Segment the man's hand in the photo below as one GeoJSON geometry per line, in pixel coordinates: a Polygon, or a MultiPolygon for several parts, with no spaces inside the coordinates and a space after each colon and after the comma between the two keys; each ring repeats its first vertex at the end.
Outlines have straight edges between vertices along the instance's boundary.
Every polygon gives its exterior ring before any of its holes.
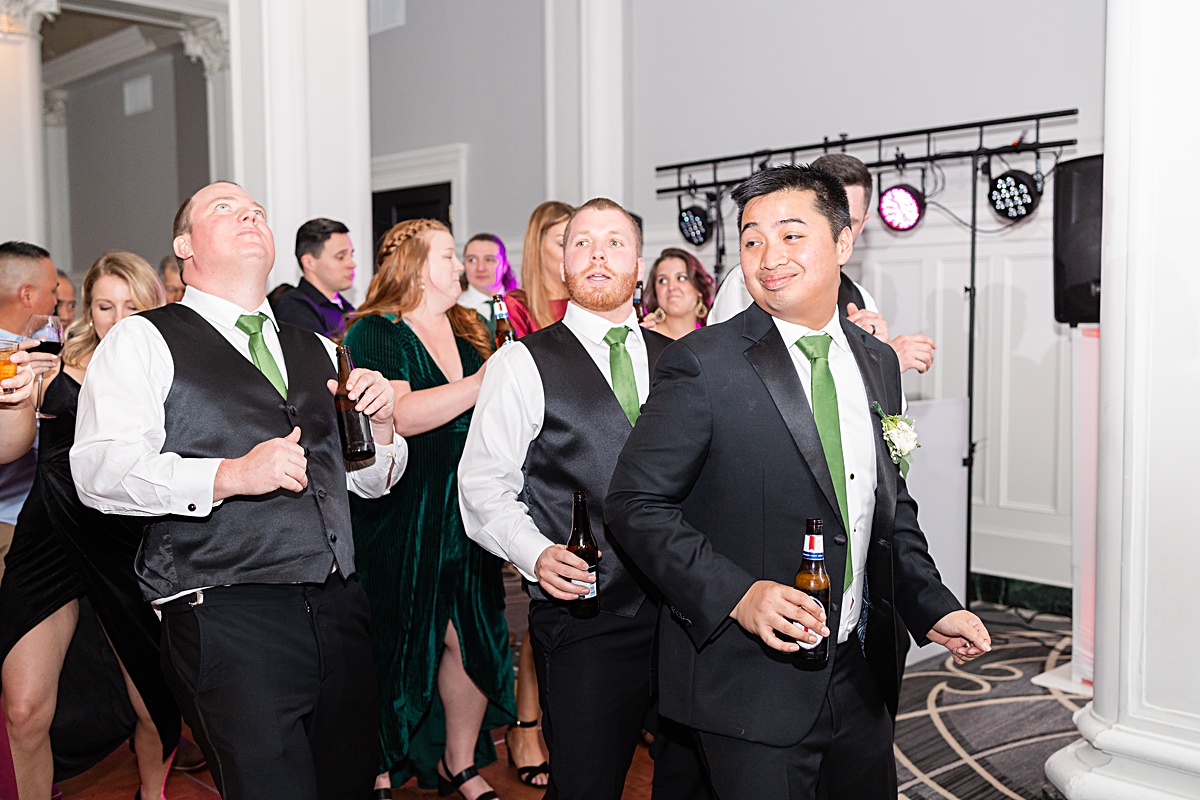
{"type": "Polygon", "coordinates": [[[0,381],[0,403],[9,406],[19,405],[29,400],[32,394],[34,373],[29,364],[32,354],[22,351],[17,351],[9,359],[18,366],[16,376],[0,381]]]}
{"type": "Polygon", "coordinates": [[[223,460],[218,467],[214,482],[213,502],[237,495],[254,496],[267,494],[278,489],[301,493],[309,485],[306,473],[307,463],[304,450],[299,444],[301,429],[296,426],[287,437],[268,440],[257,445],[246,455],[240,458],[223,460]]]}
{"type": "Polygon", "coordinates": [[[882,342],[888,343],[888,325],[883,316],[878,313],[859,308],[853,303],[847,303],[847,317],[850,322],[865,330],[882,342]]]}
{"type": "Polygon", "coordinates": [[[961,665],[991,650],[990,635],[981,620],[970,611],[960,610],[948,614],[938,621],[927,634],[928,639],[947,648],[953,656],[956,663],[961,665]]]}
{"type": "Polygon", "coordinates": [[[901,372],[911,369],[916,369],[920,374],[925,372],[932,366],[936,344],[930,337],[920,334],[903,334],[887,342],[895,351],[897,355],[901,372]]]}
{"type": "Polygon", "coordinates": [[[583,559],[567,550],[566,546],[557,543],[545,549],[538,558],[535,564],[535,573],[541,586],[546,593],[559,600],[573,600],[588,593],[588,589],[571,583],[571,579],[594,584],[597,575],[588,572],[588,565],[583,559]]]}
{"type": "Polygon", "coordinates": [[[770,647],[783,652],[794,653],[801,649],[797,643],[780,639],[776,634],[781,633],[790,638],[803,638],[814,644],[819,640],[816,634],[803,632],[792,623],[797,622],[823,636],[829,636],[829,629],[825,626],[826,614],[811,596],[792,587],[766,580],[761,580],[754,583],[729,615],[744,629],[758,636],[770,647]]]}
{"type": "MultiPolygon", "coordinates": [[[[347,394],[351,400],[356,401],[355,410],[364,413],[374,422],[386,422],[390,424],[395,404],[395,390],[388,381],[379,372],[356,367],[350,374],[347,384],[347,394]]],[[[338,386],[337,381],[332,379],[326,382],[331,394],[336,394],[338,386]]]]}

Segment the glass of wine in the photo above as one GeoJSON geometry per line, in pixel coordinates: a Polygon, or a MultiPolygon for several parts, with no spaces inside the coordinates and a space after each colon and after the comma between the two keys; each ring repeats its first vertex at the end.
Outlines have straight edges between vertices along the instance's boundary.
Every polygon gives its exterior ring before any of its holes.
{"type": "MultiPolygon", "coordinates": [[[[63,326],[60,318],[53,315],[31,315],[26,324],[23,335],[27,339],[35,340],[40,343],[28,350],[33,353],[48,353],[57,355],[61,352],[63,337],[63,326]]],[[[45,419],[55,416],[41,413],[43,375],[39,373],[35,404],[37,418],[45,419]]]]}

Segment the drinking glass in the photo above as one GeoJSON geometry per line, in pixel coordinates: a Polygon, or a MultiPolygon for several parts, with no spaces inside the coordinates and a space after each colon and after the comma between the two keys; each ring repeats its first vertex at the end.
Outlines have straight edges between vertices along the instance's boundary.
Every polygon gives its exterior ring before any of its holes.
{"type": "MultiPolygon", "coordinates": [[[[39,341],[38,345],[29,350],[33,353],[49,353],[57,355],[61,352],[63,337],[63,326],[60,318],[53,315],[31,315],[24,329],[24,338],[39,341]]],[[[36,416],[41,419],[49,419],[55,416],[41,413],[43,375],[39,373],[35,402],[36,416]]]]}

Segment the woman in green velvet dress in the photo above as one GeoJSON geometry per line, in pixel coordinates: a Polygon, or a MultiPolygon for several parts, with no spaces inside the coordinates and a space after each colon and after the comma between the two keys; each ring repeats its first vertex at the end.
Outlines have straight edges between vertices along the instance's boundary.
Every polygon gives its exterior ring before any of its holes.
{"type": "Polygon", "coordinates": [[[463,269],[446,226],[431,219],[400,222],[385,235],[377,259],[377,272],[344,340],[357,366],[380,371],[397,389],[395,428],[408,440],[409,458],[406,473],[388,495],[374,500],[351,499],[358,577],[371,601],[373,638],[380,693],[382,762],[376,797],[391,797],[389,787],[416,775],[421,788],[456,788],[468,800],[497,797],[472,768],[495,760],[490,730],[514,722],[513,674],[504,609],[501,562],[465,537],[458,504],[456,473],[491,345],[485,324],[475,311],[456,306],[463,269]]]}

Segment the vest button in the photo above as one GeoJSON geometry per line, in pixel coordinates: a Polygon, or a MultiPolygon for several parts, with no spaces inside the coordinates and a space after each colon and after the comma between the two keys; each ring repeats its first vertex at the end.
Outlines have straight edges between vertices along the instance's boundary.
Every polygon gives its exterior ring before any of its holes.
{"type": "Polygon", "coordinates": [[[840,608],[839,604],[835,602],[833,602],[830,604],[832,612],[836,613],[839,612],[840,608]]]}
{"type": "Polygon", "coordinates": [[[295,406],[289,405],[287,408],[287,413],[291,416],[296,416],[298,412],[295,406]]]}
{"type": "Polygon", "coordinates": [[[846,542],[846,536],[843,534],[836,534],[833,539],[835,544],[840,545],[844,545],[846,542]]]}
{"type": "Polygon", "coordinates": [[[329,541],[332,543],[336,543],[338,538],[336,534],[331,534],[329,537],[329,541]]]}
{"type": "Polygon", "coordinates": [[[328,493],[323,489],[318,489],[316,493],[318,499],[324,499],[328,493]]]}

